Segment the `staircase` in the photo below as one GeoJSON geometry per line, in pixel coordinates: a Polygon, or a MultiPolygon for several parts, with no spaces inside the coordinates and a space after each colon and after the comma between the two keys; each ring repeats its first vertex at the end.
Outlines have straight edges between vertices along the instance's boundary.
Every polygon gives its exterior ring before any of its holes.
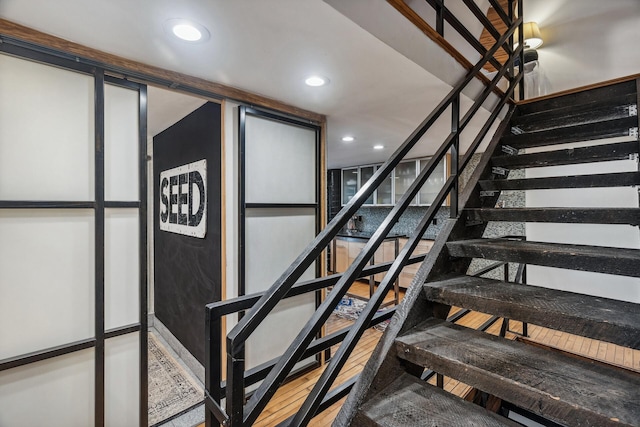
{"type": "MultiPolygon", "coordinates": [[[[528,241],[510,238],[482,238],[489,221],[633,225],[637,234],[640,223],[640,209],[607,207],[496,208],[496,200],[503,190],[519,190],[640,186],[640,171],[538,178],[506,179],[509,170],[600,162],[633,158],[639,154],[637,105],[639,81],[632,79],[570,94],[518,105],[502,133],[496,136],[484,154],[471,182],[476,184],[461,196],[462,215],[448,223],[418,273],[404,300],[337,419],[334,426],[520,426],[503,415],[511,408],[545,425],[588,426],[640,426],[640,365],[627,369],[559,351],[466,328],[446,320],[452,307],[459,307],[619,345],[629,349],[640,350],[640,304],[467,275],[471,259],[482,259],[640,278],[640,249],[633,249],[528,241]],[[498,413],[464,400],[422,380],[425,369],[458,380],[499,401],[498,413]],[[620,137],[614,142],[577,148],[562,148],[562,144],[620,137]],[[528,148],[547,146],[546,152],[524,153],[528,148]]],[[[600,286],[609,286],[605,279],[600,286]]]]}

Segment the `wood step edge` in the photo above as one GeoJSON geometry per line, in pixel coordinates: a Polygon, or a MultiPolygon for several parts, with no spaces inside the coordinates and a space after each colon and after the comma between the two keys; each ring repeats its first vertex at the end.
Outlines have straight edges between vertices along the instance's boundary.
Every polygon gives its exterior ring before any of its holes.
{"type": "Polygon", "coordinates": [[[514,222],[535,222],[589,224],[622,225],[640,226],[640,208],[583,208],[577,207],[575,208],[466,208],[461,211],[467,215],[467,221],[474,223],[479,222],[499,221],[514,222]]]}
{"type": "Polygon", "coordinates": [[[640,376],[551,352],[439,320],[430,319],[396,340],[396,356],[458,380],[563,425],[590,425],[607,426],[634,425],[640,415],[640,407],[637,403],[640,393],[640,376]]]}
{"type": "Polygon", "coordinates": [[[512,155],[494,155],[491,159],[492,166],[502,167],[506,169],[519,169],[563,165],[600,162],[607,161],[623,160],[628,159],[640,152],[640,144],[636,141],[622,142],[566,149],[567,148],[536,153],[512,155]]]}
{"type": "Polygon", "coordinates": [[[442,390],[408,374],[405,372],[360,407],[352,425],[366,427],[373,426],[396,427],[416,427],[425,425],[425,422],[430,421],[430,425],[447,426],[486,426],[497,427],[502,426],[515,427],[519,424],[442,390]]]}
{"type": "Polygon", "coordinates": [[[480,312],[495,316],[528,323],[578,336],[582,336],[634,350],[638,350],[640,355],[640,325],[633,313],[640,311],[640,304],[538,286],[512,283],[489,278],[464,275],[443,280],[424,283],[423,288],[425,297],[430,301],[480,312]]]}

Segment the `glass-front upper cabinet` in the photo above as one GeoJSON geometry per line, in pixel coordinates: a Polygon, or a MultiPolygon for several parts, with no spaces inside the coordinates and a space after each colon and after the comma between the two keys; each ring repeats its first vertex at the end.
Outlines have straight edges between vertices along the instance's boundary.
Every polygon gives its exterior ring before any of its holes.
{"type": "MultiPolygon", "coordinates": [[[[364,167],[359,167],[359,176],[360,180],[358,188],[360,188],[373,176],[375,168],[374,166],[368,166],[364,167]]],[[[365,202],[366,205],[370,205],[374,204],[374,199],[375,191],[371,195],[365,202]]]]}
{"type": "Polygon", "coordinates": [[[356,193],[358,189],[358,168],[351,168],[347,169],[342,169],[342,205],[347,204],[353,197],[356,193]]]}
{"type": "MultiPolygon", "coordinates": [[[[440,161],[419,192],[419,205],[428,205],[432,204],[435,198],[444,185],[446,177],[446,170],[445,157],[440,161]]],[[[422,171],[426,167],[430,160],[431,159],[422,159],[420,162],[420,170],[422,171]]]]}
{"type": "Polygon", "coordinates": [[[376,204],[381,205],[392,205],[392,189],[393,173],[390,173],[382,182],[378,188],[377,191],[376,204]]]}
{"type": "MultiPolygon", "coordinates": [[[[408,161],[399,163],[396,167],[394,171],[395,195],[395,202],[397,203],[404,194],[409,188],[413,182],[416,178],[416,160],[411,160],[413,161],[408,161]]],[[[410,203],[414,204],[417,202],[414,200],[410,203]]]]}

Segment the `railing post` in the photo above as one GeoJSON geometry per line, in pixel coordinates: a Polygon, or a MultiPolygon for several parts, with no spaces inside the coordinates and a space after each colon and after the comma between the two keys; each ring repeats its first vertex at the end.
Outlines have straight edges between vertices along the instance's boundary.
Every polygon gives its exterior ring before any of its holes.
{"type": "Polygon", "coordinates": [[[458,93],[452,102],[451,106],[452,110],[451,125],[451,132],[455,135],[451,150],[451,173],[454,177],[454,183],[450,195],[450,218],[457,218],[458,216],[459,175],[459,142],[460,106],[460,94],[458,93]]]}
{"type": "MultiPolygon", "coordinates": [[[[523,31],[524,20],[519,24],[518,39],[519,45],[523,46],[524,42],[524,38],[523,31]]],[[[525,98],[525,93],[524,78],[521,78],[519,86],[519,99],[522,100],[525,98]]],[[[519,72],[522,76],[524,72],[524,48],[520,51],[519,72]]],[[[518,0],[518,16],[523,16],[523,0],[518,0]]]]}
{"type": "Polygon", "coordinates": [[[244,369],[245,365],[244,354],[244,342],[241,349],[230,348],[232,343],[228,342],[227,357],[227,372],[226,395],[226,411],[230,421],[229,427],[242,427],[244,422],[244,402],[245,398],[244,389],[244,369]]]}
{"type": "Polygon", "coordinates": [[[436,12],[436,30],[439,35],[443,37],[444,37],[444,15],[443,11],[444,7],[444,0],[436,0],[434,7],[436,12]]]}
{"type": "MultiPolygon", "coordinates": [[[[205,389],[214,400],[220,405],[222,397],[220,391],[221,375],[222,377],[221,366],[221,350],[220,348],[222,340],[221,323],[221,318],[214,313],[210,309],[206,309],[206,321],[205,326],[206,330],[205,363],[205,389]]],[[[212,413],[205,404],[205,423],[206,427],[213,427],[214,425],[219,425],[212,413]]]]}

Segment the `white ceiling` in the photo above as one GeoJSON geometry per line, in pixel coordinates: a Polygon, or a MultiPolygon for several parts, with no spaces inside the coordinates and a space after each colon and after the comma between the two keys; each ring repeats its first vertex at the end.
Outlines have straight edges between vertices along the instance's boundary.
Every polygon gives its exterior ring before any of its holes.
{"type": "MultiPolygon", "coordinates": [[[[283,101],[292,105],[328,115],[328,166],[339,167],[383,161],[404,140],[451,88],[435,75],[450,82],[456,66],[443,57],[429,56],[432,66],[423,58],[412,57],[408,52],[399,53],[321,0],[119,0],[0,0],[0,17],[91,47],[138,61],[237,87],[283,101]],[[171,18],[188,18],[206,26],[212,34],[206,43],[191,45],[175,40],[164,33],[162,23],[171,18]],[[327,87],[309,88],[302,81],[310,74],[322,74],[332,81],[327,87]],[[357,141],[347,144],[339,141],[344,134],[354,135],[357,141]],[[379,143],[387,147],[381,152],[373,151],[372,146],[379,143]]],[[[546,19],[558,28],[565,20],[610,15],[626,21],[638,18],[639,0],[565,0],[559,1],[525,0],[525,13],[540,14],[541,26],[544,36],[546,19]],[[583,4],[593,8],[593,12],[574,13],[583,4]]],[[[196,108],[200,101],[152,90],[149,103],[149,128],[157,131],[183,117],[189,108],[196,108]]],[[[420,156],[432,154],[447,133],[448,120],[444,118],[411,155],[420,156]]],[[[388,9],[384,14],[369,12],[379,23],[389,22],[390,35],[398,25],[407,25],[394,10],[388,9]]],[[[359,4],[366,15],[368,6],[379,0],[327,0],[337,6],[359,4]]],[[[409,34],[413,51],[420,51],[429,41],[416,30],[409,34]]],[[[472,122],[463,141],[468,143],[477,125],[472,122]]],[[[541,49],[549,48],[557,56],[551,41],[541,49]]],[[[637,57],[635,47],[625,53],[637,57]]],[[[617,35],[606,43],[618,43],[617,35]]],[[[631,29],[621,33],[627,38],[631,29]]],[[[628,67],[636,67],[633,59],[628,67]]],[[[477,0],[485,7],[486,0],[477,0]]]]}

